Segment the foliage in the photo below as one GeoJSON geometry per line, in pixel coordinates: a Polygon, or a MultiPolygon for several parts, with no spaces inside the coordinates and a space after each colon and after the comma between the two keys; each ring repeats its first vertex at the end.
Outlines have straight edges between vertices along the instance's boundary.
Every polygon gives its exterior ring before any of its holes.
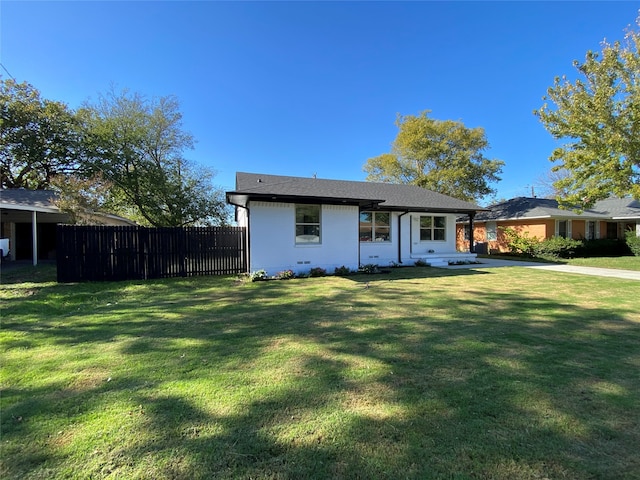
{"type": "Polygon", "coordinates": [[[322,277],[326,276],[326,270],[320,267],[315,267],[310,269],[309,276],[312,277],[322,277]]]}
{"type": "Polygon", "coordinates": [[[295,274],[292,270],[288,269],[289,270],[284,270],[276,273],[275,277],[276,279],[285,280],[295,278],[295,274]]]}
{"type": "Polygon", "coordinates": [[[80,140],[79,125],[75,115],[64,103],[43,99],[38,90],[26,82],[18,83],[12,79],[0,80],[0,188],[46,189],[50,187],[52,179],[55,175],[77,171],[80,152],[80,140]]]}
{"type": "Polygon", "coordinates": [[[414,265],[418,267],[422,267],[429,266],[429,265],[425,260],[420,258],[421,259],[417,259],[414,263],[414,265]]]}
{"type": "Polygon", "coordinates": [[[543,240],[535,245],[534,255],[539,257],[554,258],[573,258],[580,247],[582,247],[583,242],[582,241],[569,238],[565,238],[558,236],[551,237],[553,238],[543,240]]]}
{"type": "Polygon", "coordinates": [[[69,218],[68,223],[75,224],[96,224],[101,222],[91,213],[98,212],[103,212],[109,210],[111,184],[103,179],[98,173],[94,177],[87,179],[82,178],[76,175],[57,175],[52,178],[51,183],[51,187],[60,195],[54,202],[61,211],[68,214],[69,218]]]}
{"type": "Polygon", "coordinates": [[[590,240],[582,240],[582,245],[576,250],[575,255],[577,257],[613,257],[630,255],[631,253],[627,244],[623,240],[617,239],[594,239],[590,240]]]}
{"type": "Polygon", "coordinates": [[[378,273],[380,267],[376,264],[364,264],[359,266],[359,271],[363,273],[369,274],[378,273]]]}
{"type": "Polygon", "coordinates": [[[267,280],[268,278],[267,272],[263,269],[255,271],[254,271],[249,274],[249,280],[252,282],[267,280]]]}
{"type": "Polygon", "coordinates": [[[149,100],[138,94],[132,94],[125,90],[119,93],[112,90],[93,105],[87,104],[80,113],[86,132],[87,161],[90,172],[100,172],[113,186],[113,197],[123,214],[135,219],[140,223],[155,226],[181,226],[225,223],[227,215],[223,193],[212,185],[213,172],[195,166],[184,157],[184,151],[193,148],[193,137],[182,129],[182,118],[177,100],[172,96],[149,100]]]}
{"type": "Polygon", "coordinates": [[[511,253],[521,255],[534,256],[538,245],[540,241],[536,236],[530,238],[528,232],[518,232],[514,227],[499,227],[503,232],[506,242],[505,242],[511,253]]]}
{"type": "Polygon", "coordinates": [[[625,239],[626,243],[634,256],[640,256],[640,236],[637,235],[635,231],[627,231],[625,235],[625,239]]]}
{"type": "Polygon", "coordinates": [[[337,267],[335,268],[334,273],[335,275],[340,276],[347,276],[351,274],[353,274],[352,273],[351,269],[343,265],[344,266],[337,267]]]}
{"type": "MultiPolygon", "coordinates": [[[[556,186],[561,191],[571,192],[560,199],[564,205],[577,205],[585,208],[613,194],[620,196],[631,194],[640,199],[640,32],[629,29],[624,42],[602,43],[602,52],[588,51],[584,62],[574,61],[574,65],[580,77],[573,82],[565,76],[555,78],[554,85],[548,89],[543,106],[534,113],[553,137],[566,143],[552,152],[550,160],[557,163],[553,170],[566,170],[569,175],[556,181],[556,186]],[[555,105],[551,108],[547,102],[555,105]]],[[[640,27],[640,16],[636,23],[640,27]]]]}
{"type": "Polygon", "coordinates": [[[417,115],[398,116],[396,123],[399,131],[392,145],[392,152],[368,159],[363,169],[367,174],[367,180],[393,183],[412,184],[470,202],[496,192],[489,184],[498,181],[504,162],[487,158],[482,154],[489,146],[484,130],[480,128],[467,128],[460,122],[448,120],[442,121],[428,118],[429,110],[417,115]]]}

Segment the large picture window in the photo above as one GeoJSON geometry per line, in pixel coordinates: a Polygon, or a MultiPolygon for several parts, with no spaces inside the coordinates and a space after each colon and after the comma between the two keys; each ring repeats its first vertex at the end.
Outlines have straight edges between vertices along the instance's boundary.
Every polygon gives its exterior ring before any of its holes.
{"type": "Polygon", "coordinates": [[[359,230],[359,237],[361,242],[391,242],[390,231],[390,214],[387,212],[369,212],[365,211],[360,213],[359,230]]]}
{"type": "Polygon", "coordinates": [[[446,217],[442,216],[420,216],[420,241],[446,241],[446,217]]]}
{"type": "Polygon", "coordinates": [[[300,204],[295,206],[295,228],[296,232],[295,240],[296,244],[319,244],[321,239],[320,218],[320,205],[304,205],[300,204]]]}

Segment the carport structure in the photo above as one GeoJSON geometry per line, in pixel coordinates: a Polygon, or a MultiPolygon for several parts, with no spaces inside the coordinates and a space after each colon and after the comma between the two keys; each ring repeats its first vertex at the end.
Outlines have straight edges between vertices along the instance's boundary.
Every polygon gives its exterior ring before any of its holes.
{"type": "Polygon", "coordinates": [[[0,209],[1,231],[2,238],[9,238],[10,249],[9,254],[9,260],[24,260],[31,257],[33,265],[37,265],[39,259],[47,259],[55,250],[55,225],[59,223],[67,223],[68,215],[61,212],[54,202],[56,197],[55,192],[47,190],[3,189],[0,193],[0,209]]]}
{"type": "MultiPolygon", "coordinates": [[[[9,260],[31,260],[34,266],[38,264],[38,260],[54,259],[56,248],[56,225],[69,222],[69,215],[60,211],[55,202],[58,194],[50,190],[2,189],[0,193],[0,237],[9,239],[10,250],[9,255],[9,260]]],[[[113,225],[135,225],[132,221],[118,216],[93,212],[87,212],[87,223],[113,225]]]]}

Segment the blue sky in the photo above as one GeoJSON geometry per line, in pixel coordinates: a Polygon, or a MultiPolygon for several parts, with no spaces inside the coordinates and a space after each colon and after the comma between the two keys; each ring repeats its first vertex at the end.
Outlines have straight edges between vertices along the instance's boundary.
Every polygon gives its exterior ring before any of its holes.
{"type": "Polygon", "coordinates": [[[622,39],[626,26],[633,25],[640,9],[639,1],[473,2],[451,1],[401,2],[137,2],[129,1],[44,2],[0,1],[0,62],[16,80],[32,83],[45,98],[64,102],[74,109],[115,85],[151,97],[175,95],[180,103],[185,128],[198,142],[185,156],[218,172],[214,182],[226,190],[233,190],[236,171],[364,181],[363,166],[367,159],[387,152],[397,132],[396,114],[415,114],[428,109],[433,119],[462,121],[467,127],[483,127],[491,147],[484,155],[505,161],[501,182],[496,184],[499,199],[526,195],[552,165],[548,160],[555,142],[531,112],[542,105],[542,97],[557,75],[576,76],[571,62],[583,59],[587,50],[600,50],[600,41],[622,39]]]}

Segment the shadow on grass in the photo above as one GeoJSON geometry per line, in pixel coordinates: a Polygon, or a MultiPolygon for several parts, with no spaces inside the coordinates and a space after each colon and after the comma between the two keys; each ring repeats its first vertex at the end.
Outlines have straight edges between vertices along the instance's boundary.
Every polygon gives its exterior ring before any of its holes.
{"type": "Polygon", "coordinates": [[[634,478],[640,468],[636,447],[640,442],[639,418],[628,413],[640,409],[640,380],[637,367],[640,324],[628,321],[634,311],[604,309],[493,288],[496,276],[471,270],[399,269],[387,275],[360,275],[325,284],[318,290],[308,290],[304,280],[269,282],[234,287],[192,279],[154,282],[143,298],[130,298],[113,285],[105,292],[93,287],[80,291],[52,288],[41,301],[51,303],[55,316],[43,315],[25,322],[13,317],[2,328],[33,337],[32,348],[45,341],[67,348],[78,346],[101,348],[115,341],[114,354],[129,362],[120,378],[79,386],[51,385],[37,389],[16,386],[3,390],[3,440],[11,445],[3,456],[8,479],[40,474],[45,469],[62,468],[66,460],[54,442],[44,441],[22,454],[16,445],[38,431],[29,418],[77,418],[112,407],[114,398],[124,403],[119,419],[126,428],[128,442],[94,437],[96,459],[76,466],[85,477],[182,478],[634,478]],[[472,282],[453,290],[446,280],[468,277],[472,282]],[[167,387],[177,383],[186,385],[183,395],[167,387]],[[381,304],[393,310],[380,319],[381,304]],[[66,296],[63,302],[53,302],[56,295],[66,296]]]}

